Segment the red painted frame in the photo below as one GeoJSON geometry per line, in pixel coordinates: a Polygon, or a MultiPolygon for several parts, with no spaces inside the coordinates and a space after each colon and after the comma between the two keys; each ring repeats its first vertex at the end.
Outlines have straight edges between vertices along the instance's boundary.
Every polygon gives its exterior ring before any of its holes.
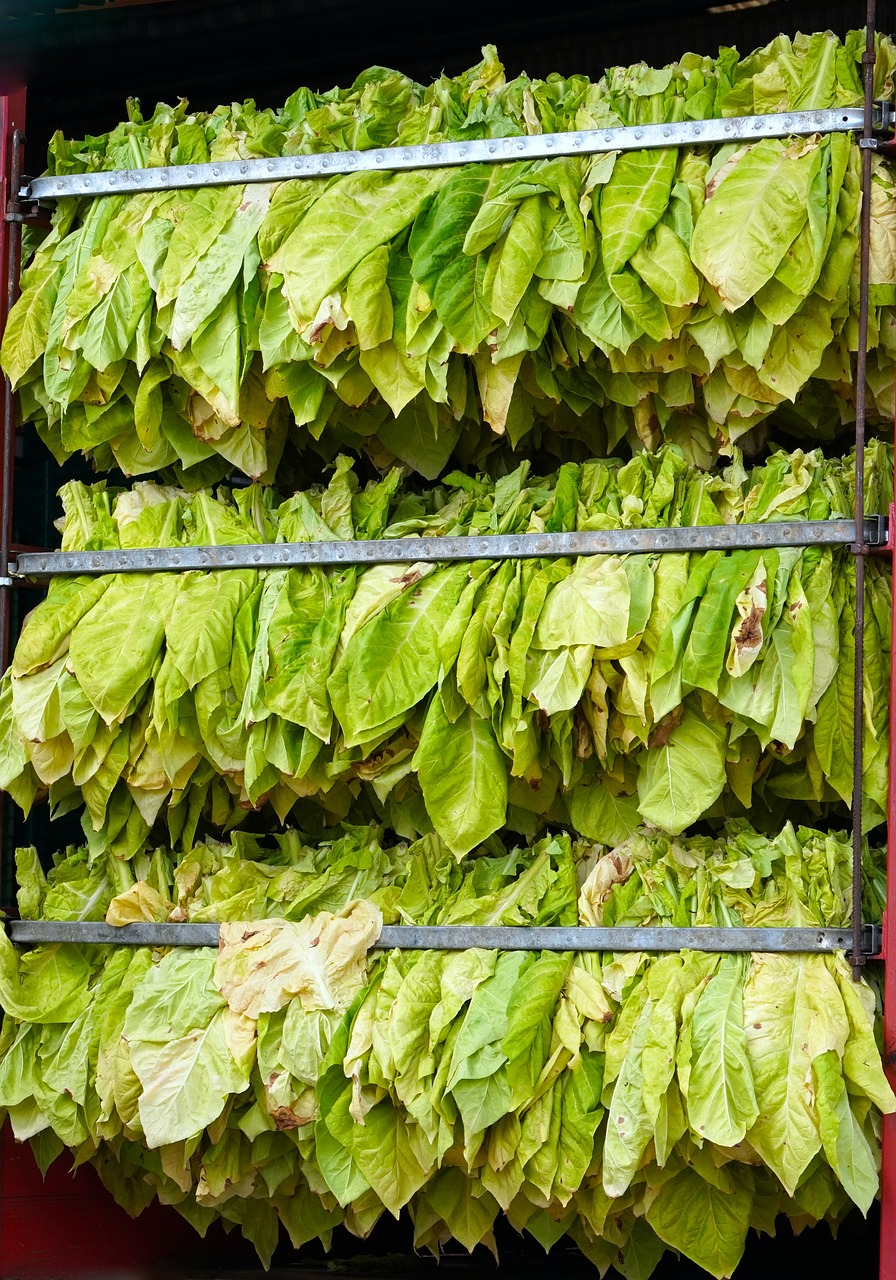
{"type": "Polygon", "coordinates": [[[43,1178],[28,1145],[16,1143],[8,1126],[0,1132],[0,1277],[4,1280],[53,1280],[108,1276],[120,1280],[149,1280],[159,1274],[158,1263],[194,1252],[203,1246],[194,1229],[171,1207],[154,1202],[134,1221],[115,1201],[102,1184],[95,1170],[88,1164],[71,1173],[70,1158],[60,1157],[43,1178]]]}
{"type": "Polygon", "coordinates": [[[4,94],[0,94],[0,217],[0,266],[2,270],[2,288],[0,292],[0,332],[4,328],[6,320],[6,272],[9,254],[10,226],[5,217],[9,201],[16,195],[9,188],[13,131],[17,128],[24,132],[26,113],[26,92],[24,87],[9,88],[4,94]]]}
{"type": "MultiPolygon", "coordinates": [[[[890,746],[888,792],[887,882],[887,905],[883,915],[882,958],[884,966],[883,1013],[884,1067],[891,1086],[896,1088],[896,732],[896,646],[891,641],[890,686],[890,746]]],[[[881,1187],[881,1216],[879,1280],[896,1280],[896,1114],[883,1117],[881,1187]]],[[[890,510],[889,554],[896,582],[896,502],[890,510]]],[[[893,594],[893,634],[896,639],[896,590],[893,594]]]]}

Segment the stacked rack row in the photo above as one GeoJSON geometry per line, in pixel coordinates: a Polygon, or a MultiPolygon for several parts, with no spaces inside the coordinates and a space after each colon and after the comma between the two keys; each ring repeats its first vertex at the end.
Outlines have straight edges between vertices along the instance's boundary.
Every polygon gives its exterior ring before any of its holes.
{"type": "Polygon", "coordinates": [[[671,70],[506,86],[493,54],[465,77],[424,90],[377,70],[342,98],[298,93],[278,116],[248,107],[201,118],[164,107],[88,144],[53,143],[54,174],[21,183],[20,211],[57,199],[53,228],[28,265],[2,352],[25,414],[60,459],[77,449],[130,475],[163,472],[163,484],[65,486],[62,551],[11,556],[9,578],[50,579],[50,593],[27,622],[0,692],[0,781],[17,803],[83,811],[85,846],[57,858],[48,878],[33,850],[18,853],[19,911],[0,954],[4,1023],[0,1102],[45,1165],[67,1147],[96,1162],[113,1193],[134,1212],[156,1193],[202,1229],[216,1215],[237,1223],[269,1260],[282,1221],[296,1245],[345,1223],[358,1235],[410,1203],[418,1245],[489,1242],[498,1209],[548,1247],[566,1231],[598,1266],[647,1276],[668,1245],[719,1277],[732,1273],[750,1227],[838,1218],[876,1194],[880,1115],[896,1108],[874,1044],[875,998],[861,969],[879,950],[884,864],[865,839],[887,812],[891,581],[877,560],[893,496],[893,455],[864,430],[892,411],[893,361],[886,340],[896,288],[880,255],[890,178],[873,130],[891,131],[894,49],[822,35],[765,51],[786,82],[781,112],[768,112],[754,61],[687,59],[671,70]],[[827,436],[855,416],[852,459],[794,450],[745,467],[740,451],[810,424],[827,436]],[[525,135],[444,141],[463,109],[465,125],[525,135]],[[269,486],[308,473],[310,459],[327,480],[284,497],[269,486]],[[805,1020],[803,1050],[780,1057],[780,1041],[805,1020]],[[798,803],[825,831],[785,822],[798,803]],[[851,805],[852,843],[830,829],[851,805]],[[628,463],[588,455],[639,445],[628,463]],[[360,121],[366,150],[342,149],[360,121]]]}

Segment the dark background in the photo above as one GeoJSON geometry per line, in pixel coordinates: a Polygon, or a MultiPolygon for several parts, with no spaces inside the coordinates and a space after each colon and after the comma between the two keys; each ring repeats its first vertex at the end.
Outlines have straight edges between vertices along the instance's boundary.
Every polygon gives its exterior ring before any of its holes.
{"type": "MultiPolygon", "coordinates": [[[[186,95],[197,109],[251,97],[263,106],[278,105],[300,84],[318,91],[351,83],[359,72],[372,64],[394,67],[424,83],[443,71],[456,75],[479,60],[481,44],[496,43],[509,74],[583,73],[597,79],[607,66],[641,61],[660,66],[687,51],[713,55],[722,44],[735,44],[743,54],[770,41],[777,33],[830,29],[840,33],[864,25],[864,0],[764,0],[713,6],[713,0],[556,0],[534,4],[526,0],[451,0],[439,5],[420,0],[129,0],[89,8],[67,0],[0,0],[0,83],[27,83],[31,170],[40,171],[46,140],[57,127],[74,136],[109,130],[123,116],[125,98],[136,95],[146,107],[186,95]]],[[[877,5],[879,30],[896,29],[895,0],[883,0],[877,5]]]]}
{"type": "MultiPolygon", "coordinates": [[[[300,84],[318,91],[351,83],[358,73],[374,63],[394,67],[424,83],[443,71],[455,75],[479,60],[481,44],[496,43],[509,76],[583,73],[597,79],[607,66],[641,61],[660,66],[688,51],[714,55],[720,45],[733,44],[744,54],[780,33],[829,29],[842,34],[865,23],[862,0],[764,0],[710,7],[705,0],[614,0],[610,3],[558,0],[540,6],[506,0],[451,0],[443,5],[386,0],[131,0],[89,7],[66,0],[0,0],[0,92],[21,85],[28,86],[26,171],[42,172],[47,141],[56,129],[76,137],[110,130],[124,115],[126,97],[139,97],[145,109],[185,96],[199,109],[250,97],[263,106],[277,106],[300,84]]],[[[794,1239],[785,1223],[777,1240],[752,1240],[737,1280],[775,1280],[812,1274],[825,1278],[843,1270],[862,1280],[872,1280],[877,1271],[877,1215],[865,1223],[854,1213],[834,1242],[826,1226],[794,1239]]],[[[358,1278],[387,1274],[411,1280],[435,1274],[482,1280],[497,1270],[491,1256],[479,1248],[472,1268],[453,1255],[436,1266],[413,1258],[410,1230],[382,1220],[369,1241],[360,1243],[337,1231],[334,1271],[358,1278]],[[364,1255],[379,1255],[379,1264],[367,1262],[364,1255]]],[[[74,460],[61,472],[30,433],[22,433],[17,451],[15,541],[54,545],[55,491],[63,478],[87,471],[74,460]]],[[[528,1280],[552,1270],[571,1280],[597,1272],[561,1240],[548,1259],[533,1241],[526,1245],[508,1228],[499,1232],[504,1274],[528,1280]]],[[[206,1254],[200,1251],[176,1273],[197,1277],[256,1274],[251,1252],[233,1235],[206,1254]]],[[[79,838],[77,824],[55,824],[51,834],[43,808],[28,823],[3,832],[7,849],[26,840],[48,850],[79,838]]],[[[275,1259],[276,1275],[316,1278],[329,1273],[319,1248],[307,1246],[305,1267],[293,1271],[297,1255],[283,1246],[275,1259]]],[[[655,1280],[696,1280],[706,1274],[687,1262],[667,1258],[655,1273],[655,1280]]],[[[878,30],[896,31],[896,0],[878,3],[878,30]]],[[[39,597],[34,591],[16,592],[18,619],[39,597]]]]}

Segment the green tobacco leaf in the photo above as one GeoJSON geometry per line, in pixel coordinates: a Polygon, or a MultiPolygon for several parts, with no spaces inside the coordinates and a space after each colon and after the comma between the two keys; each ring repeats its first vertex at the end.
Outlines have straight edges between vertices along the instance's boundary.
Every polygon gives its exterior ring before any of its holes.
{"type": "Polygon", "coordinates": [[[474,1184],[460,1169],[449,1168],[438,1174],[426,1187],[425,1200],[446,1224],[454,1237],[470,1252],[480,1243],[489,1243],[492,1239],[492,1226],[498,1211],[498,1204],[489,1193],[479,1196],[474,1194],[474,1184]]]}
{"type": "Polygon", "coordinates": [[[587,557],[577,561],[572,573],[550,590],[538,621],[535,638],[539,646],[545,649],[564,648],[570,645],[592,645],[602,648],[612,648],[623,644],[627,640],[631,594],[628,577],[620,557],[587,557]]]}
{"type": "Polygon", "coordinates": [[[250,571],[222,574],[185,574],[178,577],[170,615],[165,621],[165,636],[167,653],[190,688],[228,663],[232,646],[233,628],[237,614],[254,584],[254,575],[250,571]]]}
{"type": "Polygon", "coordinates": [[[691,260],[715,288],[729,312],[745,304],[774,274],[778,265],[806,222],[808,189],[813,170],[815,144],[764,139],[745,150],[708,199],[697,220],[691,244],[691,260]]]}
{"type": "Polygon", "coordinates": [[[744,993],[744,1022],[759,1115],[747,1136],[749,1141],[792,1195],[821,1143],[805,1087],[815,1059],[831,1050],[841,1054],[849,1031],[842,1000],[821,956],[787,957],[768,955],[755,958],[744,993]]]}
{"type": "Polygon", "coordinates": [[[531,196],[521,202],[515,213],[509,229],[500,245],[498,261],[491,287],[490,306],[495,315],[510,325],[543,255],[542,204],[540,196],[531,196]]]}
{"type": "Polygon", "coordinates": [[[653,1126],[647,1111],[644,1094],[643,1054],[654,1003],[648,998],[633,1029],[611,1097],[607,1105],[607,1126],[603,1157],[603,1189],[608,1196],[619,1197],[627,1191],[638,1168],[653,1131],[653,1126]]]}
{"type": "Polygon", "coordinates": [[[602,191],[600,202],[601,249],[604,266],[608,276],[618,272],[630,259],[662,216],[668,205],[676,163],[676,153],[671,149],[627,152],[617,158],[612,175],[602,191]]]}
{"type": "Polygon", "coordinates": [[[643,243],[631,256],[631,265],[646,284],[666,307],[680,307],[692,305],[697,302],[700,290],[700,283],[685,246],[672,229],[661,222],[648,235],[643,243]]]}
{"type": "Polygon", "coordinates": [[[99,600],[111,583],[111,578],[102,576],[95,578],[60,578],[52,580],[47,596],[28,617],[15,651],[12,667],[14,676],[29,675],[55,661],[69,645],[69,634],[84,615],[88,613],[99,600]]]}
{"type": "Polygon", "coordinates": [[[586,785],[575,788],[566,799],[572,823],[576,830],[586,837],[610,846],[621,844],[633,834],[640,820],[637,797],[625,795],[615,795],[598,779],[586,785]]]}
{"type": "Polygon", "coordinates": [[[360,1169],[387,1209],[396,1217],[411,1198],[426,1182],[430,1173],[429,1163],[422,1167],[402,1114],[387,1097],[365,1115],[363,1125],[357,1124],[346,1112],[337,1124],[335,1116],[331,1117],[330,1123],[360,1169]]]}
{"type": "Polygon", "coordinates": [[[488,306],[485,285],[486,261],[484,255],[464,252],[464,243],[469,229],[498,174],[483,167],[466,166],[447,178],[429,209],[415,225],[410,243],[413,277],[425,287],[444,326],[464,352],[473,353],[496,322],[488,306]]]}
{"type": "Polygon", "coordinates": [[[867,1213],[878,1192],[879,1184],[878,1160],[853,1111],[837,1055],[833,1050],[815,1057],[812,1067],[817,1093],[817,1103],[822,1144],[828,1161],[844,1188],[863,1213],[867,1213]]]}
{"type": "Polygon", "coordinates": [[[682,1253],[719,1280],[730,1278],[742,1256],[750,1221],[751,1198],[747,1178],[742,1175],[733,1193],[713,1186],[691,1170],[685,1170],[662,1184],[658,1195],[647,1211],[647,1221],[663,1242],[682,1253]]]}
{"type": "Polygon", "coordinates": [[[691,1024],[691,1059],[687,1106],[691,1129],[703,1138],[724,1147],[736,1146],[759,1117],[744,1030],[743,987],[748,965],[744,958],[729,956],[724,959],[705,987],[695,1008],[691,1024]]]}
{"type": "Polygon", "coordinates": [[[297,228],[271,257],[268,265],[284,277],[284,287],[296,327],[300,330],[313,321],[321,303],[374,250],[387,243],[413,220],[426,197],[436,191],[446,179],[438,170],[391,174],[384,180],[380,175],[364,172],[342,177],[316,201],[297,228]]]}
{"type": "Polygon", "coordinates": [[[241,200],[209,250],[197,262],[174,296],[173,318],[168,333],[173,346],[179,350],[194,336],[221,304],[243,268],[244,258],[266,215],[275,187],[261,184],[246,187],[241,200]]]}
{"type": "Polygon", "coordinates": [[[55,944],[38,948],[21,958],[4,931],[0,929],[0,1003],[7,1014],[21,1021],[42,1024],[74,1022],[88,1006],[91,998],[88,985],[92,970],[89,947],[68,944],[55,944]]]}
{"type": "Polygon", "coordinates": [[[507,801],[507,766],[490,724],[467,707],[453,725],[446,716],[442,696],[437,692],[431,701],[415,758],[415,765],[426,805],[434,823],[448,846],[460,858],[504,824],[507,801]]]}
{"type": "Polygon", "coordinates": [[[164,638],[166,624],[177,587],[175,575],[156,574],[147,576],[134,575],[119,577],[103,595],[102,602],[81,620],[71,633],[70,659],[78,681],[107,725],[121,717],[133,699],[148,681],[164,638]]]}
{"type": "Polygon", "coordinates": [[[409,712],[435,686],[439,672],[438,639],[456,603],[466,577],[465,569],[457,566],[436,571],[420,581],[413,568],[407,572],[408,584],[402,594],[354,634],[328,682],[334,709],[343,727],[348,747],[367,740],[382,726],[409,712]]]}
{"type": "Polygon", "coordinates": [[[725,784],[725,748],[727,733],[725,726],[702,718],[691,706],[687,705],[680,722],[668,732],[667,743],[650,748],[645,756],[638,782],[638,809],[643,819],[673,834],[678,834],[705,812],[720,795],[725,784]]]}
{"type": "Polygon", "coordinates": [[[225,1008],[215,1013],[207,1026],[197,1028],[188,1035],[166,1043],[133,1040],[130,1044],[130,1060],[140,1083],[139,1114],[147,1144],[151,1149],[193,1138],[220,1115],[231,1095],[241,1093],[249,1084],[249,1073],[255,1054],[255,1024],[225,1008]]]}
{"type": "Polygon", "coordinates": [[[35,362],[43,355],[51,317],[56,300],[58,283],[61,273],[59,264],[52,259],[44,259],[27,272],[22,281],[22,294],[10,312],[3,334],[3,367],[14,389],[35,362]]]}
{"type": "MultiPolygon", "coordinates": [[[[400,409],[394,421],[386,421],[378,430],[378,439],[401,460],[427,479],[434,480],[441,474],[449,460],[460,436],[460,428],[449,421],[443,420],[434,406],[426,403],[418,393],[423,387],[416,380],[408,387],[414,397],[400,409]]],[[[392,398],[382,381],[383,362],[376,365],[377,384],[391,404],[392,398]]],[[[377,352],[370,352],[369,357],[375,356],[377,352]]]]}

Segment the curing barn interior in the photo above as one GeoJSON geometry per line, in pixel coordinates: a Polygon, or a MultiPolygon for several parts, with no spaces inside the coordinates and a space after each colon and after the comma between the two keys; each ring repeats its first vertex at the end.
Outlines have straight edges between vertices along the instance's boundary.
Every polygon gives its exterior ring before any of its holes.
{"type": "Polygon", "coordinates": [[[896,1280],[896,888],[890,731],[896,322],[896,5],[784,0],[534,6],[456,3],[444,15],[402,3],[0,0],[0,367],[4,373],[0,535],[0,1280],[85,1276],[157,1277],[506,1275],[740,1280],[838,1268],[896,1280]]]}

